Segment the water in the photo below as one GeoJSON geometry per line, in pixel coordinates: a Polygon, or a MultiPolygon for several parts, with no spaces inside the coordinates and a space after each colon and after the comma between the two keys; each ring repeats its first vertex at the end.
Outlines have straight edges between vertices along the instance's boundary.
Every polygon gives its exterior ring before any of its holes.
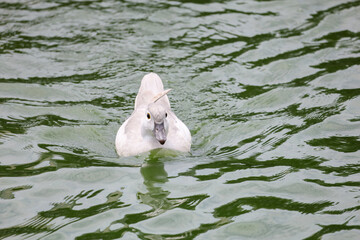
{"type": "Polygon", "coordinates": [[[20,1],[6,0],[0,4],[0,237],[11,239],[245,239],[358,239],[360,232],[360,163],[360,66],[360,1],[73,1],[20,1]],[[160,75],[166,88],[173,88],[169,96],[174,111],[191,130],[193,141],[191,154],[172,156],[155,152],[138,157],[120,158],[115,154],[114,141],[117,129],[132,112],[135,97],[143,74],[153,71],[160,75]]]}

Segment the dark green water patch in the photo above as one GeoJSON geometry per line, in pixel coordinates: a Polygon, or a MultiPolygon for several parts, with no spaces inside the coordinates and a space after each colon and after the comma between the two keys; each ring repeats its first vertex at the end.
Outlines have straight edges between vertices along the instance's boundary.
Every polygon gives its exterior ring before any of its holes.
{"type": "Polygon", "coordinates": [[[232,202],[215,209],[214,216],[219,217],[232,217],[247,213],[247,212],[254,211],[258,209],[280,209],[290,211],[295,211],[307,214],[313,214],[318,212],[322,210],[327,207],[332,206],[334,203],[326,201],[324,202],[309,203],[305,203],[293,201],[289,199],[285,199],[269,196],[255,196],[257,197],[240,198],[232,202]],[[244,208],[241,206],[249,206],[252,208],[249,210],[244,208]]]}
{"type": "Polygon", "coordinates": [[[337,136],[333,136],[328,138],[323,138],[313,139],[307,142],[309,145],[319,147],[327,147],[333,150],[343,152],[355,152],[360,150],[360,137],[355,136],[351,137],[347,136],[343,137],[337,136]]]}
{"type": "Polygon", "coordinates": [[[31,83],[45,85],[64,82],[81,83],[79,82],[86,81],[97,80],[101,78],[105,78],[110,76],[99,72],[95,72],[93,73],[82,74],[78,74],[67,76],[45,77],[30,77],[25,79],[23,78],[0,78],[0,83],[31,83]]]}

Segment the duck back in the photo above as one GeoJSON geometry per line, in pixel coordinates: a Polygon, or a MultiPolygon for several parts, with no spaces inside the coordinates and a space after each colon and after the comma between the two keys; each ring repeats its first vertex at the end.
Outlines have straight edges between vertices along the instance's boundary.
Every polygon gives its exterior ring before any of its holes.
{"type": "MultiPolygon", "coordinates": [[[[153,97],[163,92],[164,90],[163,84],[159,76],[155,73],[149,73],[143,77],[138,93],[135,100],[135,110],[140,107],[143,106],[147,106],[151,103],[153,102],[153,97]]],[[[159,101],[162,105],[168,107],[166,108],[170,108],[170,103],[168,98],[166,95],[160,98],[159,101]]]]}

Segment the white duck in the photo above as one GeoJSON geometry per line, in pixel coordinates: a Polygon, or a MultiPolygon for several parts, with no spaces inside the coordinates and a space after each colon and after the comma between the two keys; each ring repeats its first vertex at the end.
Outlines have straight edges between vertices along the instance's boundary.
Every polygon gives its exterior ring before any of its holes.
{"type": "Polygon", "coordinates": [[[166,94],[172,89],[164,90],[163,84],[159,76],[154,73],[149,73],[143,77],[140,88],[135,100],[135,109],[131,116],[122,124],[117,133],[115,143],[117,153],[121,156],[132,156],[155,149],[162,148],[170,149],[189,153],[191,145],[191,135],[189,130],[185,124],[180,120],[176,116],[171,110],[170,103],[166,94]]]}

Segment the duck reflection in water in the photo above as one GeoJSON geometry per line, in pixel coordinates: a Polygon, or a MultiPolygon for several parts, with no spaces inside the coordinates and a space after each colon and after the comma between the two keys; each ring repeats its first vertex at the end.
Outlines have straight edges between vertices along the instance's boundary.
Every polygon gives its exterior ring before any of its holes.
{"type": "MultiPolygon", "coordinates": [[[[138,193],[138,198],[145,204],[151,206],[153,209],[152,215],[157,215],[163,212],[174,207],[170,200],[166,197],[171,193],[166,191],[161,188],[161,185],[168,182],[168,175],[165,169],[164,164],[158,157],[154,157],[152,153],[151,153],[148,158],[143,164],[140,171],[144,179],[144,184],[149,192],[145,193],[138,193]]],[[[152,152],[157,151],[158,150],[153,150],[152,152]]]]}

